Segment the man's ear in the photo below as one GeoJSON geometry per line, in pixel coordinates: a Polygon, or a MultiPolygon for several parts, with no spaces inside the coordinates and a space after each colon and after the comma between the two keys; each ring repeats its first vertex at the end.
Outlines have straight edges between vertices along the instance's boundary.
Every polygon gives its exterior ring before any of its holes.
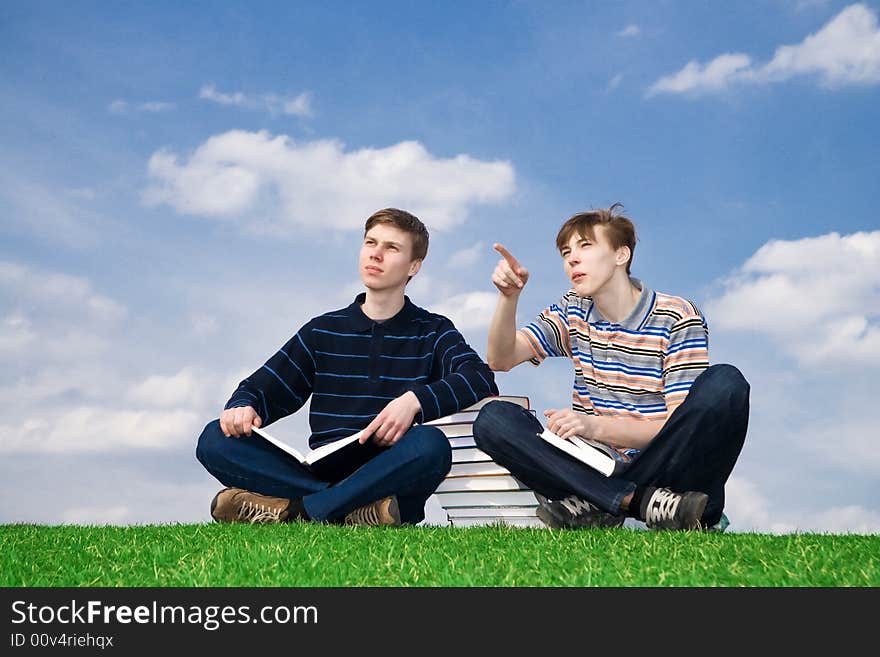
{"type": "Polygon", "coordinates": [[[631,257],[631,249],[627,246],[620,246],[616,251],[616,264],[625,266],[631,257]]]}
{"type": "Polygon", "coordinates": [[[412,261],[410,266],[409,275],[411,277],[418,273],[421,267],[422,263],[421,258],[416,260],[412,261]]]}

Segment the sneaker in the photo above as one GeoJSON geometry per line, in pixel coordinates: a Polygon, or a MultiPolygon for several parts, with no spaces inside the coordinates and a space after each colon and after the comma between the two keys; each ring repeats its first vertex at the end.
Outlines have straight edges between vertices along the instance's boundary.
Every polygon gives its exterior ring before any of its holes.
{"type": "Polygon", "coordinates": [[[708,495],[702,492],[690,491],[682,493],[675,493],[666,488],[657,488],[649,499],[645,514],[645,524],[652,529],[703,529],[700,520],[708,500],[708,495]]]}
{"type": "Polygon", "coordinates": [[[535,492],[539,505],[536,514],[546,526],[553,528],[566,528],[570,529],[586,527],[621,527],[625,520],[624,516],[615,516],[600,509],[588,501],[573,495],[558,501],[551,500],[535,492]]]}
{"type": "Polygon", "coordinates": [[[211,515],[216,522],[243,522],[263,524],[285,522],[298,518],[290,512],[291,500],[284,498],[266,496],[239,488],[224,488],[213,498],[211,505],[211,515]]]}
{"type": "Polygon", "coordinates": [[[344,517],[343,524],[357,526],[395,526],[401,524],[399,509],[396,496],[393,495],[360,507],[354,510],[344,517]]]}

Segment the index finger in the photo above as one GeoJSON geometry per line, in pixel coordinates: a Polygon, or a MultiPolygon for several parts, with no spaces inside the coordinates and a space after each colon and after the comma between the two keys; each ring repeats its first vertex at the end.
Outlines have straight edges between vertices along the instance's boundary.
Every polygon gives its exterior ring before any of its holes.
{"type": "Polygon", "coordinates": [[[496,242],[493,247],[507,262],[515,272],[521,268],[520,264],[512,254],[502,245],[496,242]]]}
{"type": "Polygon", "coordinates": [[[370,439],[372,435],[381,423],[378,416],[363,430],[363,434],[358,440],[359,444],[364,444],[370,439]]]}

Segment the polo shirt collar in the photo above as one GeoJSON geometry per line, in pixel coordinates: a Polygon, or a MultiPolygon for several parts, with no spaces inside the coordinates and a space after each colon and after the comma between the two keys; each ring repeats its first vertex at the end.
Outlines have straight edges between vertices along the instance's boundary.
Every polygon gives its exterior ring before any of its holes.
{"type": "MultiPolygon", "coordinates": [[[[359,332],[363,332],[372,330],[373,326],[380,323],[363,314],[362,305],[365,301],[366,297],[366,293],[360,293],[356,297],[352,304],[346,309],[346,313],[351,324],[352,329],[359,332]]],[[[404,330],[415,312],[416,306],[405,295],[403,307],[397,314],[390,318],[381,322],[381,326],[397,331],[404,330]]]]}
{"type": "Polygon", "coordinates": [[[630,281],[641,291],[637,303],[629,315],[620,322],[610,322],[603,317],[594,302],[590,298],[590,307],[588,313],[588,323],[593,324],[604,322],[619,326],[627,330],[634,331],[640,330],[652,308],[655,295],[653,291],[651,290],[638,279],[630,276],[630,281]]]}

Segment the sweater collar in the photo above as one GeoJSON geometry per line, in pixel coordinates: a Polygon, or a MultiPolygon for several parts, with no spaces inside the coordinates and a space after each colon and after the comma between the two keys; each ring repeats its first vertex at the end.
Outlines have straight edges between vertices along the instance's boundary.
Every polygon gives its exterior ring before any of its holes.
{"type": "Polygon", "coordinates": [[[356,296],[353,302],[346,310],[348,317],[351,322],[353,330],[360,332],[371,331],[374,325],[380,325],[392,330],[397,331],[404,329],[412,317],[416,307],[409,299],[407,295],[404,298],[404,304],[400,311],[392,317],[381,322],[377,322],[363,313],[362,306],[366,299],[366,293],[362,292],[356,296]]]}

